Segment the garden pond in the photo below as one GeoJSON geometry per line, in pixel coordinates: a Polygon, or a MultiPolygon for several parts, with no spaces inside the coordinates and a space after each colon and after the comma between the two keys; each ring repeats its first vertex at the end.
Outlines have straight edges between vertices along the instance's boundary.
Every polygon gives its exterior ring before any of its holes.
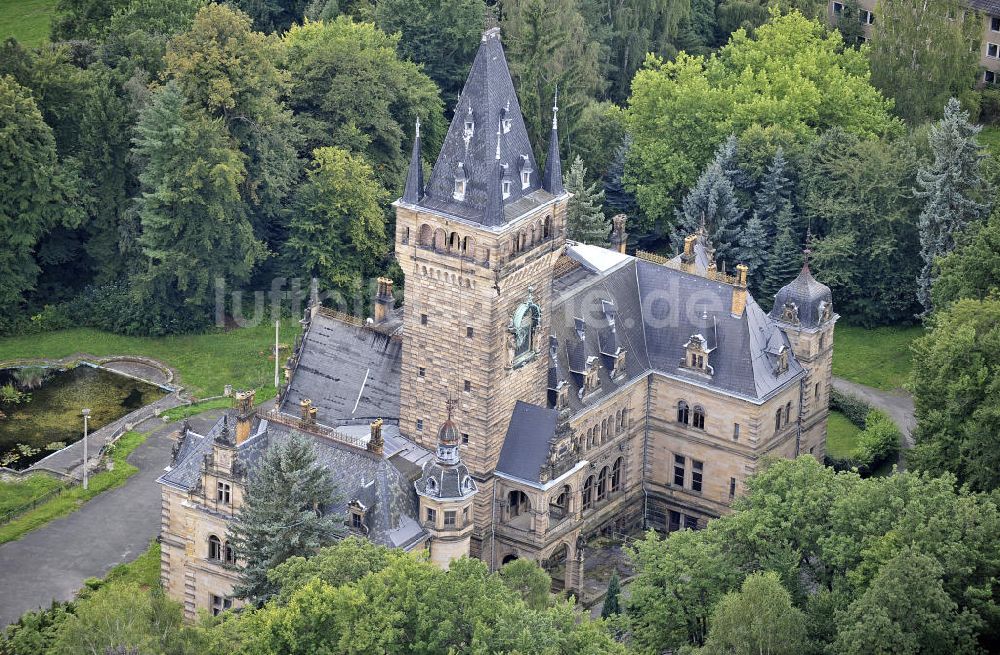
{"type": "Polygon", "coordinates": [[[100,368],[84,365],[69,369],[43,368],[39,367],[0,369],[0,464],[15,469],[23,469],[51,453],[82,438],[83,427],[82,408],[90,408],[89,429],[91,433],[133,411],[166,395],[167,391],[154,385],[100,368]]]}

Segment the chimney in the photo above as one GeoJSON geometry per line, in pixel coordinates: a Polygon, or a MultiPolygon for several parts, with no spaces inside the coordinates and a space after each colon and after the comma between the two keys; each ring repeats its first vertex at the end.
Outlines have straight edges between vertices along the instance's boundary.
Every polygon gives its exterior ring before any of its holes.
{"type": "Polygon", "coordinates": [[[626,215],[622,213],[611,217],[613,227],[611,237],[611,244],[612,248],[622,254],[626,253],[627,234],[625,231],[626,215]]]}
{"type": "Polygon", "coordinates": [[[383,421],[380,417],[370,424],[370,439],[367,445],[367,450],[377,455],[383,455],[384,441],[382,435],[382,429],[383,421]]]}
{"type": "Polygon", "coordinates": [[[376,325],[384,322],[387,318],[389,313],[394,307],[394,300],[392,292],[393,286],[393,282],[390,278],[379,277],[377,281],[377,291],[374,303],[374,322],[376,325]]]}
{"type": "Polygon", "coordinates": [[[695,260],[694,246],[697,239],[697,235],[690,235],[684,238],[684,250],[681,256],[682,271],[693,272],[695,260]]]}
{"type": "Polygon", "coordinates": [[[310,425],[315,419],[315,409],[313,408],[311,399],[305,398],[300,401],[300,408],[301,412],[300,416],[300,420],[303,425],[310,425]]]}
{"type": "Polygon", "coordinates": [[[747,281],[748,267],[742,263],[736,266],[737,272],[737,280],[733,287],[731,312],[734,317],[741,317],[746,307],[747,297],[747,281]]]}
{"type": "Polygon", "coordinates": [[[239,445],[248,439],[250,435],[251,425],[253,414],[255,390],[253,390],[235,392],[235,407],[237,411],[236,434],[236,444],[239,445]]]}

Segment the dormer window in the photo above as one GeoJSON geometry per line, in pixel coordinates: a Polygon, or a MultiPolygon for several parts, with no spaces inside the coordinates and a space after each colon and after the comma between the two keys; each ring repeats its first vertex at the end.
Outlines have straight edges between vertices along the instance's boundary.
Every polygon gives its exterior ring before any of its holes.
{"type": "Polygon", "coordinates": [[[564,381],[560,381],[556,394],[555,408],[559,410],[565,409],[568,405],[568,398],[569,384],[564,381]]]}
{"type": "Polygon", "coordinates": [[[512,124],[512,120],[509,118],[504,118],[502,121],[502,125],[503,133],[505,134],[509,132],[511,128],[512,124]]]}
{"type": "Polygon", "coordinates": [[[507,199],[511,194],[511,184],[510,180],[502,180],[502,195],[503,199],[507,199]]]}
{"type": "Polygon", "coordinates": [[[788,369],[789,362],[788,359],[788,350],[787,346],[781,346],[777,355],[776,372],[778,374],[785,373],[788,369]]]}
{"type": "Polygon", "coordinates": [[[708,343],[704,336],[700,334],[695,334],[690,337],[688,341],[684,346],[685,350],[685,359],[682,365],[689,369],[710,375],[714,374],[714,370],[709,363],[709,356],[712,350],[708,347],[708,343]]]}
{"type": "Polygon", "coordinates": [[[464,129],[466,133],[467,132],[471,134],[474,130],[474,122],[470,120],[466,120],[464,125],[464,129]]]}
{"type": "Polygon", "coordinates": [[[463,163],[459,162],[458,164],[454,182],[454,186],[453,199],[460,201],[464,200],[468,180],[463,163]]]}
{"type": "Polygon", "coordinates": [[[626,365],[626,350],[619,348],[615,358],[613,374],[615,378],[625,374],[626,370],[625,363],[626,365]]]}
{"type": "Polygon", "coordinates": [[[426,488],[428,493],[433,494],[437,494],[437,482],[435,478],[430,477],[427,479],[426,488]]]}
{"type": "Polygon", "coordinates": [[[530,183],[531,173],[528,171],[522,171],[521,176],[521,181],[522,189],[525,189],[529,187],[531,182],[530,183]]]}
{"type": "Polygon", "coordinates": [[[599,363],[597,357],[591,356],[587,358],[587,364],[584,379],[584,394],[588,394],[597,390],[600,385],[600,379],[598,374],[599,370],[599,363]]]}

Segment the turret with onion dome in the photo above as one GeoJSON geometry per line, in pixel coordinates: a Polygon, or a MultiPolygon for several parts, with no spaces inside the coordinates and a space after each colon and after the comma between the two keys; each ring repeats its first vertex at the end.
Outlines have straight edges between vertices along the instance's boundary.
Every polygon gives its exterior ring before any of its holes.
{"type": "Polygon", "coordinates": [[[430,549],[430,560],[445,569],[452,560],[470,554],[471,535],[474,525],[472,513],[473,498],[479,489],[460,457],[461,434],[453,419],[454,401],[449,400],[447,404],[448,416],[438,431],[438,442],[435,459],[425,463],[420,477],[414,484],[420,503],[420,521],[431,536],[430,549]]]}
{"type": "Polygon", "coordinates": [[[804,251],[804,264],[799,274],[793,281],[781,288],[775,296],[775,300],[770,315],[772,319],[791,326],[807,329],[816,328],[834,318],[831,289],[817,280],[812,276],[809,264],[810,249],[804,251]]]}

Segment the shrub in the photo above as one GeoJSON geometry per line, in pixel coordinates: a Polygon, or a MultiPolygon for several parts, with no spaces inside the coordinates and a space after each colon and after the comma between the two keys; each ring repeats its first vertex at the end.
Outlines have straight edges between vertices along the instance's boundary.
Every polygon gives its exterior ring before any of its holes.
{"type": "Polygon", "coordinates": [[[874,409],[867,414],[865,428],[859,436],[859,463],[870,469],[875,467],[898,453],[902,436],[901,432],[889,416],[880,410],[874,409]]]}
{"type": "Polygon", "coordinates": [[[872,407],[859,398],[838,391],[834,388],[831,393],[830,408],[841,412],[856,426],[860,429],[865,429],[868,414],[872,411],[872,407]]]}

